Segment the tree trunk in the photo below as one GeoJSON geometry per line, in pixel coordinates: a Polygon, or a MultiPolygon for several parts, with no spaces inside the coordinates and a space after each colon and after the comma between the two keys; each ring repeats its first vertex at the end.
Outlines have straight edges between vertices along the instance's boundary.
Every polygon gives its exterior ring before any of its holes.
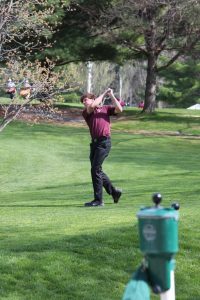
{"type": "MultiPolygon", "coordinates": [[[[18,105],[10,105],[5,109],[4,110],[4,114],[3,119],[0,123],[0,133],[4,130],[6,126],[18,117],[22,111],[25,105],[31,102],[31,100],[30,98],[23,103],[24,104],[18,105]]],[[[0,105],[0,110],[2,109],[0,105]]]]}
{"type": "Polygon", "coordinates": [[[0,133],[4,130],[7,125],[13,120],[11,119],[7,120],[3,120],[0,125],[0,133]]]}
{"type": "Polygon", "coordinates": [[[149,22],[149,26],[147,30],[144,33],[146,47],[147,63],[147,73],[146,82],[145,97],[145,101],[144,105],[143,112],[147,112],[151,113],[155,110],[156,102],[156,88],[157,66],[157,61],[158,57],[156,51],[156,24],[154,20],[155,15],[155,11],[150,6],[145,12],[146,21],[149,22]]]}
{"type": "Polygon", "coordinates": [[[150,53],[148,56],[148,61],[147,72],[146,83],[145,96],[145,100],[143,112],[150,112],[150,113],[154,111],[156,106],[156,89],[157,83],[156,81],[157,77],[156,64],[157,58],[155,54],[154,53],[150,53]]]}

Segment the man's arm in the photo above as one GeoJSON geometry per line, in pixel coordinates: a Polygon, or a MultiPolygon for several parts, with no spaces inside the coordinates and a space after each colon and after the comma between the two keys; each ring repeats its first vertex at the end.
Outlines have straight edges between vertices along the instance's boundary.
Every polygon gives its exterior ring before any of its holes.
{"type": "Polygon", "coordinates": [[[116,98],[114,95],[112,88],[111,90],[110,88],[107,92],[107,93],[110,97],[114,106],[115,106],[115,113],[120,113],[124,110],[123,109],[120,103],[116,98]]]}
{"type": "Polygon", "coordinates": [[[100,105],[108,91],[107,89],[106,91],[96,98],[91,105],[92,108],[95,108],[100,105]]]}
{"type": "Polygon", "coordinates": [[[107,95],[108,90],[106,90],[106,91],[96,98],[93,102],[88,108],[87,106],[87,113],[89,113],[93,112],[95,108],[99,106],[103,100],[105,96],[106,95],[107,95]]]}

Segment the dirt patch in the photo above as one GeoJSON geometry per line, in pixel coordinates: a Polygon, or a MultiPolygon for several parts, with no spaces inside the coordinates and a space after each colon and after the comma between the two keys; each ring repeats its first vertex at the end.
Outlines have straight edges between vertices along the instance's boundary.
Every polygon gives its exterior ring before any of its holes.
{"type": "MultiPolygon", "coordinates": [[[[71,124],[83,124],[84,122],[82,115],[82,110],[78,108],[56,108],[52,109],[52,108],[40,105],[33,105],[31,106],[26,106],[16,119],[31,123],[40,123],[71,124]]],[[[4,112],[0,108],[0,116],[2,117],[4,116],[4,112]]]]}

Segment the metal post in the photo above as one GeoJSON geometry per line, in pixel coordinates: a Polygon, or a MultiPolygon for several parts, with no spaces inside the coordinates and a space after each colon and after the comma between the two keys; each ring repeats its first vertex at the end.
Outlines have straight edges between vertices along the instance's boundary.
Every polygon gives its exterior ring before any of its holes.
{"type": "Polygon", "coordinates": [[[175,282],[174,271],[172,270],[170,274],[170,289],[167,291],[161,294],[160,295],[160,300],[175,300],[175,282]]]}
{"type": "Polygon", "coordinates": [[[93,62],[89,61],[87,64],[88,73],[87,84],[87,92],[88,92],[90,93],[92,89],[92,74],[93,62]]]}

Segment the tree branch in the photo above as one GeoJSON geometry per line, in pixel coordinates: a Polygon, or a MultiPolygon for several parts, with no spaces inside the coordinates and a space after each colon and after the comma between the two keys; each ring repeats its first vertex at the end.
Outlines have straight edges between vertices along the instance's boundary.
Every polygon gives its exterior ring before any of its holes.
{"type": "Polygon", "coordinates": [[[162,66],[157,68],[157,72],[159,72],[165,69],[175,62],[178,58],[179,57],[185,52],[182,50],[180,51],[169,60],[168,63],[162,66]]]}
{"type": "Polygon", "coordinates": [[[177,55],[175,55],[164,65],[158,68],[157,67],[157,72],[159,72],[165,69],[175,62],[179,57],[185,53],[186,53],[190,50],[197,44],[199,40],[199,35],[198,38],[196,38],[193,42],[192,41],[188,47],[188,43],[186,42],[184,46],[180,49],[180,51],[175,54],[177,55]]]}

